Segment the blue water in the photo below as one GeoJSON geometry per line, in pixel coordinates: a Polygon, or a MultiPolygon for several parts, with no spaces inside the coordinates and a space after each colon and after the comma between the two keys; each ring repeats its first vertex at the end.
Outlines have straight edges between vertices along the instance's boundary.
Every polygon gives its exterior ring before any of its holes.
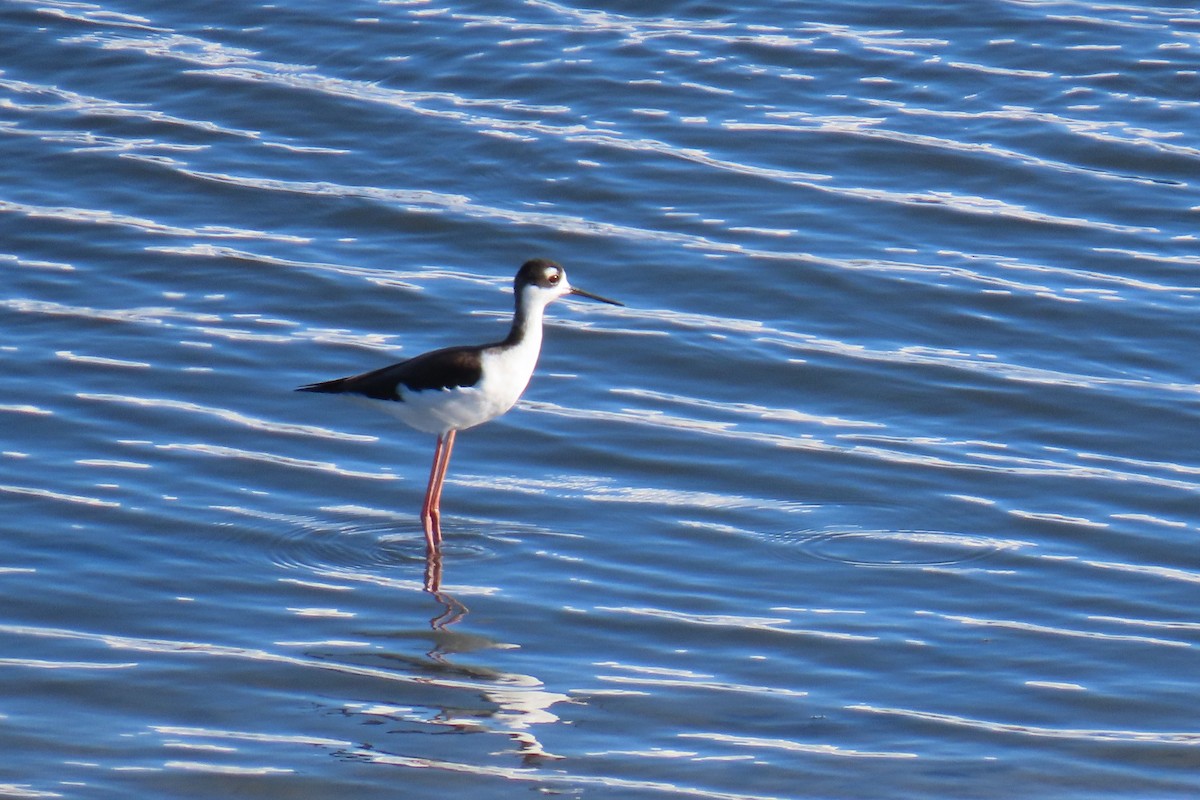
{"type": "Polygon", "coordinates": [[[511,797],[543,794],[593,798],[1185,798],[1200,792],[1200,616],[1200,380],[1195,352],[1200,336],[1200,12],[1191,7],[1089,2],[779,3],[572,6],[554,2],[149,3],[0,0],[0,797],[511,797]],[[434,441],[340,398],[292,393],[293,386],[385,365],[438,345],[497,339],[507,326],[514,270],[532,255],[560,260],[576,284],[628,306],[561,302],[552,307],[539,372],[514,412],[459,437],[443,502],[443,592],[428,592],[419,509],[434,441]]]}

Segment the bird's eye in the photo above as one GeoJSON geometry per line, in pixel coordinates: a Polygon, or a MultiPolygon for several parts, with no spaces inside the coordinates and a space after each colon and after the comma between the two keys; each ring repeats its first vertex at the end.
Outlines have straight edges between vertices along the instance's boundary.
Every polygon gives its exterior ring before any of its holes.
{"type": "Polygon", "coordinates": [[[546,279],[549,284],[553,285],[557,284],[560,280],[560,273],[556,272],[551,272],[546,275],[546,279]]]}

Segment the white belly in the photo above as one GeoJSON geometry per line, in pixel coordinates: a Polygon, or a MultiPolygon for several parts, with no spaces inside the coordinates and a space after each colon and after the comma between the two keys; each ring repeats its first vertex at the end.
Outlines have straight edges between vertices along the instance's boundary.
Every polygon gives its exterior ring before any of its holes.
{"type": "Polygon", "coordinates": [[[411,427],[428,433],[443,434],[451,430],[463,430],[481,424],[505,413],[515,404],[527,386],[537,362],[541,336],[529,336],[518,346],[506,349],[485,350],[482,355],[483,378],[474,386],[449,389],[432,389],[416,392],[402,389],[400,401],[383,402],[384,409],[411,427]]]}

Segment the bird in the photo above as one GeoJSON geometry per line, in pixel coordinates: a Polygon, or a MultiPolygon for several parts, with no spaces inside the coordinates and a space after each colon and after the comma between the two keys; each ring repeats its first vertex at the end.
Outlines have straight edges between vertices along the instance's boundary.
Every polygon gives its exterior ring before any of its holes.
{"type": "Polygon", "coordinates": [[[432,350],[396,364],[355,375],[301,386],[296,391],[337,394],[370,400],[414,429],[438,436],[421,514],[427,545],[431,550],[441,546],[440,505],[442,490],[457,432],[480,425],[509,411],[528,386],[539,357],[543,335],[544,308],[556,299],[570,294],[617,306],[625,304],[573,287],[561,265],[546,258],[534,258],[522,264],[514,279],[515,308],[509,333],[503,340],[480,345],[461,345],[432,350]]]}

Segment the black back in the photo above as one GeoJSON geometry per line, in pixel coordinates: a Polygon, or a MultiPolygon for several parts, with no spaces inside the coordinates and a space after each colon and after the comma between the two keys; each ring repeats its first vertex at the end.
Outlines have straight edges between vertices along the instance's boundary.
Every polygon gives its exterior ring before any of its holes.
{"type": "Polygon", "coordinates": [[[475,386],[481,378],[480,348],[465,346],[445,348],[422,354],[403,362],[357,375],[303,386],[296,390],[325,393],[349,393],[380,400],[403,401],[403,390],[416,391],[475,386]]]}
{"type": "Polygon", "coordinates": [[[562,278],[562,268],[553,261],[537,258],[524,262],[514,280],[516,309],[511,330],[504,340],[483,347],[461,346],[449,347],[422,354],[401,363],[353,376],[302,386],[297,391],[355,394],[378,400],[403,401],[403,390],[417,391],[475,386],[481,378],[480,350],[490,347],[514,345],[524,336],[523,288],[532,283],[546,289],[562,278]]]}

